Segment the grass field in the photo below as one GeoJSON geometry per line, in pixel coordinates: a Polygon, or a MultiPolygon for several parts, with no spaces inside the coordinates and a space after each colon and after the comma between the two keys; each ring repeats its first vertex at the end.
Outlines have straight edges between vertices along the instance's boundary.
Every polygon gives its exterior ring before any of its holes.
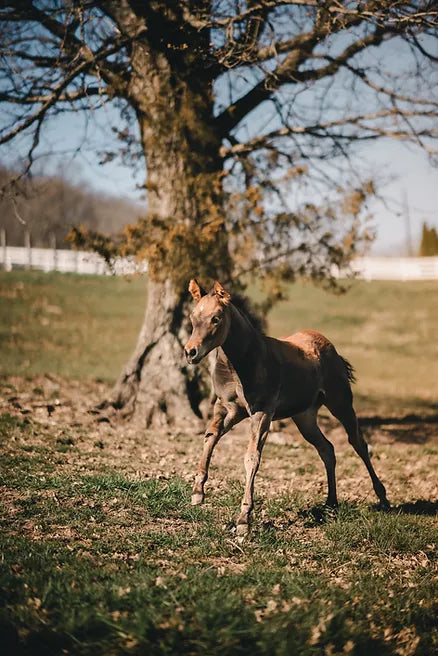
{"type": "MultiPolygon", "coordinates": [[[[377,512],[368,475],[337,426],[327,425],[327,433],[337,448],[340,507],[336,514],[322,508],[325,491],[323,468],[314,450],[293,432],[275,433],[268,440],[256,485],[256,504],[251,537],[241,546],[230,529],[242,492],[245,430],[227,435],[216,449],[204,507],[189,506],[190,487],[202,440],[199,435],[158,433],[130,423],[98,422],[86,411],[103,396],[134,345],[144,309],[144,281],[14,272],[0,275],[0,517],[0,648],[5,654],[182,655],[232,656],[242,654],[290,656],[370,655],[429,656],[438,651],[438,571],[437,567],[438,447],[436,424],[379,428],[370,433],[375,467],[385,484],[394,509],[388,513],[377,512]]],[[[289,302],[273,313],[269,332],[282,335],[304,326],[322,330],[356,366],[359,376],[358,401],[363,413],[433,412],[436,395],[434,336],[438,309],[437,284],[358,283],[347,297],[333,298],[311,287],[293,287],[289,302]]]]}
{"type": "MultiPolygon", "coordinates": [[[[309,285],[296,285],[291,288],[289,301],[277,306],[269,318],[269,333],[275,336],[289,334],[303,328],[312,328],[324,333],[355,366],[359,383],[355,389],[359,411],[384,414],[428,413],[437,411],[438,343],[436,336],[438,321],[438,284],[434,282],[361,282],[357,281],[346,295],[335,296],[309,285]]],[[[142,277],[128,279],[15,271],[6,274],[0,272],[0,373],[8,375],[34,376],[49,373],[77,379],[114,381],[134,347],[144,313],[146,283],[142,277]]]]}
{"type": "Polygon", "coordinates": [[[145,310],[146,283],[143,277],[125,279],[114,277],[81,276],[70,274],[13,271],[8,273],[0,272],[0,348],[1,354],[0,373],[10,375],[31,376],[43,374],[54,374],[77,379],[102,379],[113,382],[134,347],[145,310]]]}

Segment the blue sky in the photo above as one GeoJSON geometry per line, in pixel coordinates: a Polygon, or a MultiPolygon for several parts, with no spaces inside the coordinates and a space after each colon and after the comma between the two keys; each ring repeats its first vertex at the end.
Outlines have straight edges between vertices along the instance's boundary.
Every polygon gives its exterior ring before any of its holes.
{"type": "Polygon", "coordinates": [[[404,248],[406,244],[406,235],[405,202],[407,203],[414,246],[418,245],[423,221],[427,221],[429,225],[438,226],[438,168],[430,163],[425,153],[417,149],[409,148],[398,142],[390,142],[386,141],[374,144],[372,148],[367,149],[367,158],[370,164],[375,164],[377,176],[392,177],[393,181],[385,185],[382,191],[387,199],[387,205],[376,201],[371,207],[377,232],[377,238],[373,247],[373,252],[377,253],[390,254],[394,249],[399,250],[404,248]]]}
{"type": "MultiPolygon", "coordinates": [[[[372,175],[378,180],[384,180],[381,190],[387,200],[386,204],[376,201],[370,206],[377,235],[371,251],[376,254],[398,254],[404,250],[407,242],[405,212],[405,200],[408,204],[414,248],[418,245],[423,220],[438,227],[438,168],[432,165],[422,150],[393,141],[386,140],[370,144],[360,152],[361,159],[365,159],[372,175]]],[[[104,165],[99,165],[99,152],[116,144],[110,126],[115,123],[112,108],[105,108],[97,113],[94,119],[85,123],[83,114],[62,114],[48,126],[43,136],[40,153],[55,151],[57,156],[43,157],[37,162],[43,171],[49,173],[61,172],[68,178],[86,183],[88,187],[119,198],[123,197],[145,204],[138,186],[144,181],[144,170],[136,171],[117,160],[104,165]]],[[[29,143],[25,138],[0,151],[0,158],[6,163],[12,164],[29,143]]]]}
{"type": "MultiPolygon", "coordinates": [[[[395,254],[404,250],[407,241],[406,228],[406,205],[409,212],[413,244],[417,247],[423,221],[438,227],[438,156],[435,169],[423,151],[394,141],[369,141],[356,155],[361,162],[366,161],[368,176],[380,182],[379,189],[386,202],[374,201],[370,207],[377,236],[373,249],[374,253],[395,254]]],[[[36,164],[44,174],[59,173],[77,182],[83,182],[89,187],[119,198],[123,197],[145,204],[138,186],[144,182],[144,169],[135,170],[117,159],[103,166],[99,164],[99,151],[116,150],[120,145],[111,129],[113,125],[120,125],[119,113],[109,102],[100,108],[84,114],[79,111],[62,113],[51,119],[43,129],[38,154],[49,153],[48,158],[41,157],[36,164]]],[[[318,111],[323,112],[324,120],[330,120],[339,115],[360,113],[365,106],[372,111],[379,108],[375,95],[367,86],[354,87],[346,83],[346,72],[310,87],[291,85],[292,101],[282,103],[283,90],[277,92],[279,104],[285,112],[292,111],[291,122],[306,124],[313,120],[318,121],[318,111]]],[[[380,74],[403,84],[402,91],[416,98],[415,89],[418,81],[420,94],[433,97],[433,91],[438,83],[438,70],[425,66],[423,75],[419,78],[415,62],[406,43],[398,38],[360,54],[358,62],[376,75],[375,82],[380,85],[380,74]]],[[[264,73],[260,70],[253,68],[241,74],[232,70],[218,80],[214,89],[218,105],[229,103],[228,93],[233,92],[233,100],[246,92],[264,73]]],[[[269,103],[264,103],[247,117],[237,128],[237,138],[248,138],[254,130],[267,129],[266,117],[270,117],[269,130],[280,127],[276,113],[266,108],[269,103]]],[[[21,136],[0,149],[0,160],[13,167],[26,152],[30,143],[28,134],[21,136]]],[[[358,35],[349,32],[332,36],[324,46],[334,56],[358,35]]],[[[272,68],[274,61],[265,64],[272,68]]],[[[6,112],[0,119],[6,121],[6,112]]],[[[433,39],[429,47],[435,47],[433,39]]]]}

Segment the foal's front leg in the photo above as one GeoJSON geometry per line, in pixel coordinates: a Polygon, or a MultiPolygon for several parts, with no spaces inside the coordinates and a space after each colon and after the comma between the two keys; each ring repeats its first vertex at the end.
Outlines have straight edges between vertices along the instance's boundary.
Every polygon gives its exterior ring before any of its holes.
{"type": "Polygon", "coordinates": [[[237,535],[241,540],[248,534],[250,517],[253,506],[254,482],[260,463],[262,451],[267,437],[272,417],[272,413],[258,412],[251,415],[251,434],[244,460],[246,475],[246,481],[244,494],[241,506],[241,511],[237,519],[236,526],[237,535]]]}
{"type": "Polygon", "coordinates": [[[192,505],[198,505],[203,503],[205,495],[204,486],[208,478],[208,472],[213,450],[223,435],[229,431],[234,426],[247,416],[246,411],[237,405],[232,404],[228,404],[228,409],[219,398],[215,402],[213,417],[207,427],[204,439],[204,444],[203,451],[192,491],[192,496],[191,501],[192,505]]]}
{"type": "Polygon", "coordinates": [[[211,458],[214,448],[221,437],[223,432],[224,421],[227,411],[220,399],[217,399],[214,407],[213,416],[207,427],[204,438],[204,442],[203,451],[192,491],[191,504],[196,505],[203,503],[205,495],[204,490],[204,486],[208,476],[208,471],[211,458]]]}

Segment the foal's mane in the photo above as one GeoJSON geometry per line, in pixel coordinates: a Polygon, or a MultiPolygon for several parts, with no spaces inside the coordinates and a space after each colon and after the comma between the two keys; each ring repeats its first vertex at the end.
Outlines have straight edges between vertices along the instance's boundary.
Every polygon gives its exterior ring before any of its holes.
{"type": "Polygon", "coordinates": [[[259,315],[258,315],[251,302],[249,298],[241,294],[233,293],[231,296],[231,302],[248,320],[255,329],[260,333],[264,334],[266,326],[265,320],[259,315]]]}

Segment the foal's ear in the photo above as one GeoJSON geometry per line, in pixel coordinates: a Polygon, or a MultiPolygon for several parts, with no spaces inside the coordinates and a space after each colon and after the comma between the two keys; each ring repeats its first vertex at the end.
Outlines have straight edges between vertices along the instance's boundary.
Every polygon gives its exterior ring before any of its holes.
{"type": "Polygon", "coordinates": [[[191,279],[189,285],[188,290],[192,296],[194,300],[198,302],[201,298],[201,297],[206,295],[206,291],[201,287],[200,286],[196,280],[197,279],[191,279]]]}
{"type": "Polygon", "coordinates": [[[231,296],[230,295],[223,287],[218,281],[215,281],[213,288],[214,293],[218,297],[219,301],[222,305],[227,305],[229,304],[231,300],[231,296]]]}

